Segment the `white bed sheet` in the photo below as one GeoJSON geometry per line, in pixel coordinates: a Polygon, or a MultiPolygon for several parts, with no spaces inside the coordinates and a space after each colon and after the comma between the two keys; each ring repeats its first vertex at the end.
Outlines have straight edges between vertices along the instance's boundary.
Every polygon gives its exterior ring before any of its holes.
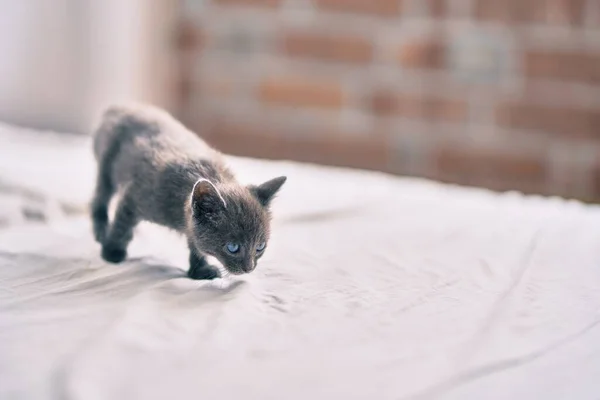
{"type": "MultiPolygon", "coordinates": [[[[600,389],[600,208],[562,200],[455,187],[416,179],[404,179],[378,174],[297,164],[230,158],[243,181],[254,182],[285,173],[289,180],[274,206],[274,233],[268,252],[253,275],[201,283],[184,278],[187,256],[184,241],[172,233],[150,224],[141,225],[131,247],[131,259],[120,266],[101,261],[84,209],[95,179],[89,139],[31,132],[0,125],[0,184],[25,189],[24,202],[33,195],[58,213],[42,208],[42,223],[15,216],[23,211],[13,192],[3,211],[5,224],[0,226],[0,399],[289,399],[599,399],[600,389]]],[[[0,189],[0,207],[8,195],[0,189]]]]}

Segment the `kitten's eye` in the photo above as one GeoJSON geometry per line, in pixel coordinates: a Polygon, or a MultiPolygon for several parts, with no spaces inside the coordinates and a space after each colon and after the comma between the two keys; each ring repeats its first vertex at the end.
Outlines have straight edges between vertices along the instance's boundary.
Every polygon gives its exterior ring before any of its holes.
{"type": "Polygon", "coordinates": [[[238,252],[240,247],[238,244],[234,243],[227,243],[226,246],[227,251],[231,253],[232,254],[234,254],[238,252]]]}
{"type": "Polygon", "coordinates": [[[260,252],[264,250],[266,246],[266,242],[261,242],[256,248],[257,251],[260,252]]]}

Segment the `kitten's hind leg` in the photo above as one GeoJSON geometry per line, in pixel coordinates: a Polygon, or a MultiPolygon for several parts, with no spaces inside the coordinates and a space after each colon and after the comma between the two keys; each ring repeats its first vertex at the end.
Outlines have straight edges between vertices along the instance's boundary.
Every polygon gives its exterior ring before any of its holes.
{"type": "Polygon", "coordinates": [[[91,216],[95,240],[102,244],[105,239],[108,227],[108,208],[115,189],[110,177],[109,171],[107,171],[105,165],[100,164],[97,179],[95,191],[91,206],[91,216]]]}
{"type": "Polygon", "coordinates": [[[127,248],[133,237],[133,230],[138,223],[139,219],[135,210],[135,204],[126,193],[119,202],[113,223],[112,223],[105,239],[102,244],[102,258],[109,262],[118,263],[124,260],[127,255],[127,248]]]}
{"type": "Polygon", "coordinates": [[[189,262],[190,266],[188,273],[188,277],[192,279],[199,280],[209,280],[217,278],[221,276],[220,272],[217,267],[210,265],[207,261],[205,255],[198,255],[196,251],[190,248],[189,262]]]}

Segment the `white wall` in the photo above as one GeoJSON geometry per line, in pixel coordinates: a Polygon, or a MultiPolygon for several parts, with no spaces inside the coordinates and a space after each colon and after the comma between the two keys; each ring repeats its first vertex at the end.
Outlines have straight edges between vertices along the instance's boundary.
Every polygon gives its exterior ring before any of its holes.
{"type": "Polygon", "coordinates": [[[81,132],[87,132],[97,112],[108,103],[125,100],[147,101],[169,108],[171,104],[170,90],[171,67],[174,60],[169,48],[175,2],[171,0],[33,0],[23,1],[0,0],[0,120],[37,128],[81,132]]]}

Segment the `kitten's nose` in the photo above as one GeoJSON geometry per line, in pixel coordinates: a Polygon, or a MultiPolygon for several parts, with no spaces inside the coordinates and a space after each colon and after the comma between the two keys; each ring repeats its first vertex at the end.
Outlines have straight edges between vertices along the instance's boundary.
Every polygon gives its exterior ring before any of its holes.
{"type": "Polygon", "coordinates": [[[254,270],[256,265],[256,263],[252,260],[248,262],[241,268],[245,271],[244,272],[248,273],[254,270]]]}

